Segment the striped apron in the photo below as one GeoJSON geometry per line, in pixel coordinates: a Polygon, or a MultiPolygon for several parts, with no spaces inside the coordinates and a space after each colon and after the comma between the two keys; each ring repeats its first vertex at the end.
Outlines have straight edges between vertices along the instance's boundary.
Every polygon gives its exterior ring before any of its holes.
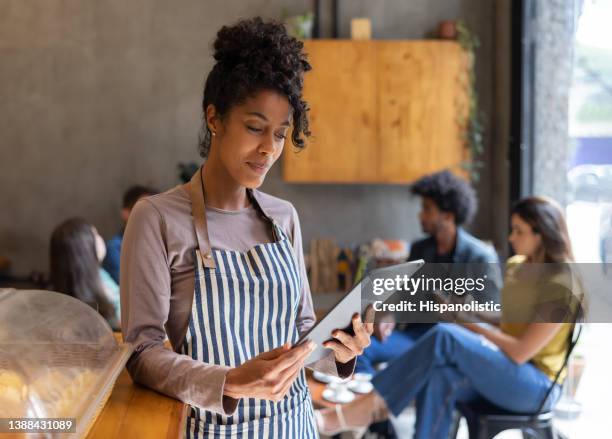
{"type": "MultiPolygon", "coordinates": [[[[195,251],[195,292],[188,329],[180,351],[196,360],[208,363],[235,367],[260,354],[280,346],[286,342],[298,342],[296,322],[301,292],[301,280],[291,245],[284,231],[263,210],[252,191],[248,191],[250,200],[261,215],[271,226],[275,242],[257,245],[246,252],[211,249],[208,237],[205,213],[201,169],[191,180],[191,189],[194,223],[199,246],[195,251]]],[[[214,413],[194,405],[189,408],[186,425],[186,438],[317,438],[318,434],[314,420],[312,403],[303,368],[285,398],[279,402],[245,397],[239,401],[236,412],[231,416],[214,413]]]]}

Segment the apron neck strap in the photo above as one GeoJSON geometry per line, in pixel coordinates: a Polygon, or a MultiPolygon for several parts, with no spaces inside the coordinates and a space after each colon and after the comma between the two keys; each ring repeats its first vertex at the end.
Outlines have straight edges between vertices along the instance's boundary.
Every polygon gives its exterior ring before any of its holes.
{"type": "MultiPolygon", "coordinates": [[[[201,166],[191,179],[190,184],[190,191],[193,217],[198,245],[198,251],[205,267],[215,269],[216,267],[209,238],[205,209],[205,204],[204,189],[202,173],[202,168],[201,166]]],[[[257,192],[247,188],[247,195],[251,203],[263,218],[271,225],[275,242],[281,239],[280,238],[275,221],[265,212],[257,198],[258,198],[257,192]]]]}
{"type": "Polygon", "coordinates": [[[266,213],[258,199],[258,194],[255,190],[247,189],[247,195],[252,204],[262,217],[265,220],[271,225],[274,239],[274,241],[279,241],[280,237],[277,229],[277,225],[273,218],[266,213]]]}
{"type": "Polygon", "coordinates": [[[204,266],[215,270],[216,266],[212,253],[206,220],[203,181],[201,172],[202,168],[201,166],[191,179],[190,186],[192,213],[198,245],[198,251],[204,266]]]}

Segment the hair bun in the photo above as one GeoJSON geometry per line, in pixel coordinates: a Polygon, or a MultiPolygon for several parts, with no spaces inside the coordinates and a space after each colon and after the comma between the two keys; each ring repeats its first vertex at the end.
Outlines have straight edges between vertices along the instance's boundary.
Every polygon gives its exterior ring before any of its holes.
{"type": "Polygon", "coordinates": [[[219,31],[213,46],[214,52],[214,59],[225,66],[231,68],[241,64],[248,64],[269,63],[280,68],[295,68],[302,48],[302,43],[288,35],[283,24],[278,22],[264,22],[259,16],[251,19],[241,21],[233,26],[223,26],[219,31]],[[294,57],[287,56],[291,48],[294,49],[294,57]]]}

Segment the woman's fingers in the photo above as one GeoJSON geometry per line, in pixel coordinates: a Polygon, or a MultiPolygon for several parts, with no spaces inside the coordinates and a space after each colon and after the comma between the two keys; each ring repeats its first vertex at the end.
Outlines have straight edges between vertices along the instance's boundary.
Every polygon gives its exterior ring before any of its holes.
{"type": "Polygon", "coordinates": [[[360,315],[356,314],[353,316],[352,323],[355,334],[361,334],[366,337],[368,337],[373,333],[374,325],[374,316],[375,312],[372,306],[370,304],[365,311],[365,324],[362,320],[360,315]]]}
{"type": "Polygon", "coordinates": [[[277,400],[283,397],[288,387],[293,381],[301,369],[301,367],[292,367],[282,371],[281,373],[277,375],[272,379],[264,382],[264,387],[263,391],[267,396],[268,400],[269,399],[277,400]]]}
{"type": "Polygon", "coordinates": [[[293,384],[301,372],[301,367],[296,369],[292,375],[286,380],[280,395],[280,398],[284,398],[291,388],[293,384]]]}
{"type": "Polygon", "coordinates": [[[290,343],[286,343],[272,350],[259,354],[258,357],[261,359],[267,360],[271,360],[276,358],[280,356],[284,353],[289,351],[290,349],[290,343]]]}
{"type": "Polygon", "coordinates": [[[309,341],[292,348],[288,351],[281,354],[276,360],[278,362],[285,362],[290,363],[300,359],[302,357],[309,355],[313,351],[316,346],[315,342],[309,341]]]}
{"type": "MultiPolygon", "coordinates": [[[[336,339],[325,343],[324,346],[334,350],[336,359],[343,362],[348,361],[354,357],[363,353],[364,348],[370,345],[370,338],[374,328],[372,323],[366,323],[364,324],[359,313],[352,316],[352,326],[355,336],[351,335],[344,331],[340,330],[336,330],[332,332],[332,337],[336,339]]],[[[370,314],[373,309],[369,306],[365,311],[370,314]]],[[[367,317],[373,321],[373,315],[367,314],[367,317]]]]}
{"type": "Polygon", "coordinates": [[[370,335],[367,331],[364,323],[363,323],[360,315],[356,314],[352,320],[352,324],[355,335],[359,340],[362,344],[368,340],[370,335]]]}
{"type": "Polygon", "coordinates": [[[343,344],[353,352],[353,355],[360,355],[365,347],[369,345],[370,341],[370,336],[365,329],[360,317],[357,313],[352,319],[353,328],[355,335],[353,336],[341,330],[335,330],[331,335],[343,344]]]}
{"type": "Polygon", "coordinates": [[[357,352],[359,349],[357,345],[357,336],[353,336],[341,330],[336,330],[332,332],[332,337],[334,338],[347,348],[352,351],[357,352]]]}
{"type": "Polygon", "coordinates": [[[281,354],[279,357],[274,360],[274,371],[277,373],[294,365],[303,362],[310,353],[316,348],[316,344],[309,341],[293,348],[290,350],[281,354]]]}
{"type": "Polygon", "coordinates": [[[263,395],[260,398],[277,401],[282,400],[286,395],[301,372],[301,367],[292,368],[286,369],[279,375],[275,379],[273,383],[266,385],[262,390],[263,395]]]}
{"type": "MultiPolygon", "coordinates": [[[[370,338],[373,331],[373,323],[363,323],[360,315],[358,314],[353,317],[353,328],[357,339],[356,343],[360,354],[362,353],[364,348],[371,344],[370,338]]],[[[371,306],[367,306],[366,313],[370,313],[371,306]]],[[[371,317],[366,314],[367,318],[371,317]]]]}
{"type": "Polygon", "coordinates": [[[263,353],[241,365],[230,370],[227,375],[224,391],[225,395],[237,398],[250,397],[276,400],[282,398],[300,372],[307,357],[316,347],[314,343],[309,342],[292,348],[289,344],[285,344],[275,349],[263,353]]]}
{"type": "Polygon", "coordinates": [[[352,359],[355,355],[351,349],[350,349],[342,343],[335,340],[331,340],[324,343],[324,346],[333,350],[335,355],[336,360],[344,363],[352,359]]]}
{"type": "Polygon", "coordinates": [[[370,305],[366,308],[365,313],[365,320],[364,327],[368,335],[372,335],[374,330],[375,311],[372,305],[370,305]]]}
{"type": "Polygon", "coordinates": [[[284,353],[280,358],[274,360],[274,366],[268,369],[264,376],[262,383],[264,388],[262,390],[266,399],[278,400],[283,398],[302,369],[304,360],[312,351],[316,346],[313,342],[312,344],[306,343],[295,348],[292,351],[284,353]]]}

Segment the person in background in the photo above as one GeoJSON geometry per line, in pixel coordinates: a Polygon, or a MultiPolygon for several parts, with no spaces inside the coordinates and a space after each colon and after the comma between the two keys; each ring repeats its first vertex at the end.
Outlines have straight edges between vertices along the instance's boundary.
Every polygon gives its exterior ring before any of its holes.
{"type": "Polygon", "coordinates": [[[122,208],[120,213],[123,224],[121,231],[110,239],[106,244],[107,251],[106,256],[103,261],[102,266],[118,285],[120,281],[120,263],[121,247],[124,230],[131,212],[137,201],[143,197],[157,194],[158,191],[150,187],[136,185],[131,187],[124,193],[123,198],[122,208]]]}
{"type": "Polygon", "coordinates": [[[553,201],[538,196],[520,200],[512,210],[509,241],[517,255],[509,260],[502,296],[501,324],[487,327],[474,323],[436,325],[373,379],[374,392],[336,410],[327,410],[317,413],[320,432],[327,434],[362,428],[370,422],[374,414],[387,410],[397,417],[415,397],[416,401],[416,421],[414,438],[419,439],[448,439],[455,403],[459,401],[469,402],[484,399],[504,410],[520,413],[534,413],[541,405],[544,411],[552,410],[561,393],[561,386],[566,374],[564,367],[570,338],[579,313],[584,310],[585,298],[580,284],[571,273],[572,252],[565,219],[561,208],[553,201]],[[516,319],[517,305],[523,318],[516,319]],[[557,317],[546,319],[537,318],[545,315],[557,317]],[[534,269],[537,274],[537,282],[533,281],[534,269]]]}
{"type": "MultiPolygon", "coordinates": [[[[475,269],[490,269],[491,284],[487,289],[498,292],[502,282],[500,273],[497,268],[498,257],[493,247],[471,235],[462,227],[471,221],[477,209],[477,197],[475,191],[468,182],[446,170],[423,177],[414,183],[411,189],[412,193],[421,197],[421,209],[419,218],[423,232],[429,236],[412,244],[408,261],[423,259],[426,263],[473,264],[475,269]]],[[[374,374],[376,365],[391,361],[410,348],[419,337],[432,328],[433,324],[413,324],[396,329],[396,323],[390,318],[382,318],[382,322],[376,324],[370,346],[365,350],[363,355],[357,358],[356,372],[374,374]]],[[[490,299],[497,300],[498,296],[490,299]]]]}
{"type": "Polygon", "coordinates": [[[463,227],[471,221],[477,209],[477,199],[475,191],[468,182],[446,170],[441,172],[426,176],[416,182],[412,187],[412,193],[421,197],[421,210],[419,218],[423,232],[429,236],[412,244],[410,252],[409,260],[421,259],[431,263],[498,263],[498,258],[496,252],[491,246],[469,234],[463,227]]]}
{"type": "Polygon", "coordinates": [[[107,321],[113,330],[118,330],[120,326],[120,298],[118,285],[100,265],[106,253],[106,248],[103,240],[93,225],[80,218],[71,218],[60,224],[52,233],[50,244],[50,280],[51,288],[59,292],[67,294],[84,302],[96,309],[107,321]]]}

